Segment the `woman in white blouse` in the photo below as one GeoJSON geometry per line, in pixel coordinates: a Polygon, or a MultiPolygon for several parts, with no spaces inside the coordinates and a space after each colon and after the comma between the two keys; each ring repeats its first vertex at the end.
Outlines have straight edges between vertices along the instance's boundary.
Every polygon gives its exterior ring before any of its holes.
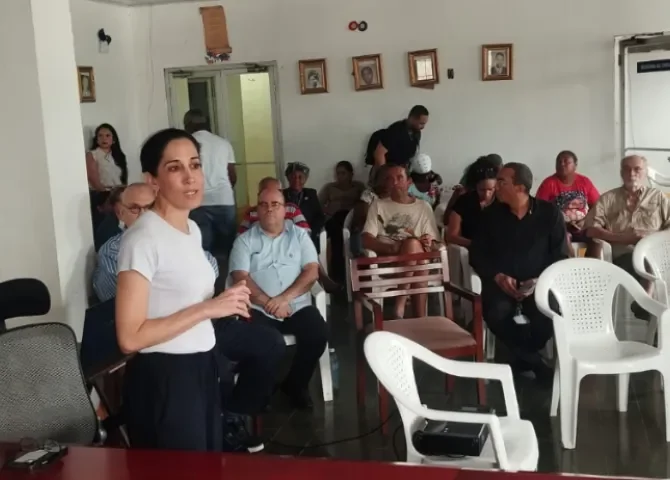
{"type": "Polygon", "coordinates": [[[218,373],[214,350],[216,341],[211,319],[233,316],[249,317],[249,290],[243,281],[213,298],[215,275],[201,245],[201,233],[196,223],[189,219],[189,212],[200,205],[203,197],[204,182],[197,142],[187,131],[168,129],[153,134],[142,147],[140,159],[145,178],[158,192],[153,208],[142,215],[122,238],[118,261],[118,278],[116,302],[116,331],[120,348],[124,353],[140,352],[127,363],[124,390],[124,409],[132,448],[219,451],[223,450],[221,407],[218,373]]]}
{"type": "Polygon", "coordinates": [[[109,124],[104,123],[97,127],[92,141],[91,149],[86,156],[86,164],[90,193],[91,210],[94,232],[104,218],[103,207],[109,196],[110,191],[115,187],[127,184],[128,174],[126,157],[122,149],[116,130],[109,124]]]}
{"type": "Polygon", "coordinates": [[[87,154],[86,159],[87,175],[90,187],[96,191],[108,191],[115,187],[127,184],[128,176],[126,157],[122,149],[116,130],[109,124],[100,124],[96,129],[90,150],[87,154]]]}

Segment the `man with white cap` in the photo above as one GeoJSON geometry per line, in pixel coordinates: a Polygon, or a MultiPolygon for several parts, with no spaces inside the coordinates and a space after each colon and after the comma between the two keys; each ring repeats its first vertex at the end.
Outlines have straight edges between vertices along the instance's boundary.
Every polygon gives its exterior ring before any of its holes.
{"type": "Polygon", "coordinates": [[[426,154],[420,153],[411,160],[409,171],[412,182],[408,189],[409,195],[427,202],[434,208],[440,203],[440,187],[442,180],[439,175],[435,174],[432,169],[432,159],[426,154]]]}

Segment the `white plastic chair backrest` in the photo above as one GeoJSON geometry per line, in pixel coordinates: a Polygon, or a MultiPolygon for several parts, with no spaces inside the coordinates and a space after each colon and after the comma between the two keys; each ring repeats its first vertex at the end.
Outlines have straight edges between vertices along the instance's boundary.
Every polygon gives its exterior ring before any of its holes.
{"type": "MultiPolygon", "coordinates": [[[[445,373],[458,376],[459,373],[467,377],[478,378],[474,371],[479,371],[491,366],[483,363],[461,362],[440,357],[422,346],[402,336],[390,332],[378,331],[367,336],[364,345],[364,352],[368,363],[379,381],[395,400],[402,419],[406,437],[411,436],[422,424],[424,419],[413,411],[422,407],[419,395],[413,368],[413,359],[415,358],[445,373]],[[440,366],[435,365],[439,361],[440,366]]],[[[504,442],[497,426],[492,439],[497,459],[502,469],[508,468],[508,460],[504,442]]],[[[505,391],[505,395],[511,394],[514,407],[509,407],[516,410],[509,413],[512,418],[518,418],[518,405],[515,392],[505,391]]],[[[407,442],[407,448],[416,456],[422,456],[414,449],[411,440],[407,442]]],[[[456,411],[451,414],[457,417],[456,411]]]]}
{"type": "Polygon", "coordinates": [[[670,177],[661,174],[656,170],[648,166],[647,170],[647,174],[648,178],[652,184],[654,183],[660,186],[665,187],[670,187],[670,177]]]}
{"type": "Polygon", "coordinates": [[[574,340],[578,337],[615,336],[612,314],[612,308],[617,287],[621,286],[628,291],[637,291],[643,295],[643,289],[632,276],[620,268],[610,263],[590,258],[569,258],[555,263],[543,271],[538,280],[534,294],[537,307],[543,314],[553,319],[559,355],[561,347],[561,339],[574,340]],[[552,310],[549,303],[550,292],[556,298],[561,314],[552,310]]]}
{"type": "Polygon", "coordinates": [[[633,254],[633,266],[638,274],[654,283],[655,288],[654,293],[654,297],[661,303],[668,306],[668,297],[667,286],[670,281],[670,231],[661,231],[648,236],[641,240],[635,247],[633,254]],[[647,272],[647,266],[650,268],[651,272],[647,272]]]}
{"type": "Polygon", "coordinates": [[[421,403],[413,368],[413,357],[410,351],[411,347],[402,338],[388,332],[374,332],[366,338],[364,345],[364,352],[369,365],[379,381],[395,400],[405,428],[406,435],[416,429],[416,422],[420,420],[419,416],[413,411],[412,406],[420,407],[421,403]]]}

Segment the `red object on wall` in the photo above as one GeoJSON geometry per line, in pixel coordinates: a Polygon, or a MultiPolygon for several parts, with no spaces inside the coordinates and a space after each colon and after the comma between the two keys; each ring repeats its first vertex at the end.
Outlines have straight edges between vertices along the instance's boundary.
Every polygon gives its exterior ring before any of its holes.
{"type": "Polygon", "coordinates": [[[351,31],[355,31],[358,29],[359,25],[357,21],[351,21],[348,26],[349,30],[351,31]]]}

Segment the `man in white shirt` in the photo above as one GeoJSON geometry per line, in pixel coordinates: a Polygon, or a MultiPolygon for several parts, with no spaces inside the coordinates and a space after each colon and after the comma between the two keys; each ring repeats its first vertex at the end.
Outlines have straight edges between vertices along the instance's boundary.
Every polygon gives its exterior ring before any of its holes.
{"type": "Polygon", "coordinates": [[[200,155],[205,181],[204,196],[202,206],[192,211],[190,216],[198,225],[202,233],[203,249],[215,253],[229,253],[236,235],[236,221],[235,198],[233,188],[236,182],[235,159],[234,151],[229,141],[211,132],[209,121],[204,113],[197,109],[191,109],[184,115],[184,128],[200,143],[200,155]]]}

